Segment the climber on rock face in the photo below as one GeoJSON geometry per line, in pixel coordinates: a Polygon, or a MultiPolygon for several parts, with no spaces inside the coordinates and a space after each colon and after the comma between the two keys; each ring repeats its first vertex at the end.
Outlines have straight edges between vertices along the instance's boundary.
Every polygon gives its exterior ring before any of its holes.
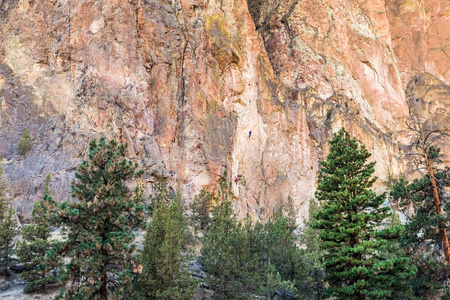
{"type": "Polygon", "coordinates": [[[238,183],[239,179],[236,175],[234,178],[235,183],[238,183]]]}
{"type": "Polygon", "coordinates": [[[248,137],[250,138],[252,133],[252,131],[249,131],[249,133],[248,137]]]}

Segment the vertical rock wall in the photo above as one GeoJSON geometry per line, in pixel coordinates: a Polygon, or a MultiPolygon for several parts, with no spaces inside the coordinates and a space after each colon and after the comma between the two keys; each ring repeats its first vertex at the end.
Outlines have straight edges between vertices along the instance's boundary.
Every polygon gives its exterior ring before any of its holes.
{"type": "Polygon", "coordinates": [[[143,179],[149,191],[154,175],[162,173],[170,177],[173,188],[180,188],[187,201],[203,187],[213,191],[221,174],[227,169],[229,175],[240,177],[239,183],[233,185],[238,200],[235,205],[242,215],[249,211],[253,218],[264,219],[290,195],[299,209],[299,217],[305,216],[317,179],[318,161],[324,157],[331,133],[344,125],[374,153],[379,175],[402,172],[406,166],[398,156],[398,138],[406,139],[403,123],[409,113],[404,90],[410,78],[424,71],[434,75],[443,87],[448,80],[449,57],[444,55],[449,45],[448,8],[443,0],[422,4],[403,1],[351,1],[201,0],[2,0],[0,6],[0,153],[6,160],[5,172],[10,181],[14,204],[20,215],[27,217],[34,201],[40,199],[46,173],[53,174],[52,189],[57,200],[68,199],[71,181],[76,167],[86,155],[88,140],[104,136],[129,143],[130,153],[146,172],[143,179]],[[32,150],[23,157],[18,155],[17,146],[23,131],[28,128],[34,138],[32,150]],[[420,59],[412,54],[414,48],[420,53],[420,59]],[[413,40],[414,47],[404,51],[413,40]],[[424,28],[428,37],[422,39],[424,28]]]}

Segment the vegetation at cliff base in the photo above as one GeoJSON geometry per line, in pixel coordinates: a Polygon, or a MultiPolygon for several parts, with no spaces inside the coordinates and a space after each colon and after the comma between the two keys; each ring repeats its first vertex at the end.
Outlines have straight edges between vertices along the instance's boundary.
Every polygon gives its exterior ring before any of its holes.
{"type": "Polygon", "coordinates": [[[25,280],[27,283],[24,289],[25,293],[40,291],[46,289],[48,285],[57,283],[56,275],[60,268],[61,260],[58,256],[52,255],[48,255],[57,242],[50,240],[51,232],[48,219],[49,213],[45,205],[45,201],[51,201],[51,196],[50,185],[51,177],[49,173],[45,179],[43,200],[35,202],[32,213],[33,223],[24,225],[21,230],[22,239],[17,246],[17,256],[24,266],[24,270],[21,274],[21,278],[25,280]]]}
{"type": "Polygon", "coordinates": [[[371,189],[376,178],[372,177],[375,162],[366,162],[371,154],[342,128],[330,142],[330,152],[327,157],[326,161],[321,162],[321,168],[319,174],[320,180],[315,197],[323,204],[315,216],[316,220],[314,227],[320,229],[321,247],[324,251],[324,266],[328,285],[326,296],[341,299],[384,299],[398,297],[408,299],[411,287],[408,281],[415,277],[416,267],[411,264],[411,259],[403,255],[398,251],[393,253],[389,251],[393,249],[392,245],[400,236],[404,229],[401,225],[383,228],[381,223],[391,215],[390,208],[384,205],[385,195],[377,195],[371,189]]]}
{"type": "Polygon", "coordinates": [[[153,198],[152,204],[151,219],[147,226],[141,260],[143,271],[138,280],[137,287],[141,293],[141,297],[145,299],[173,299],[186,300],[191,299],[199,284],[192,278],[188,268],[188,263],[191,258],[190,252],[187,248],[191,238],[191,235],[187,227],[188,220],[184,215],[184,205],[180,195],[176,194],[172,200],[165,198],[169,195],[167,182],[164,178],[160,178],[156,185],[159,188],[153,198]]]}
{"type": "Polygon", "coordinates": [[[11,204],[11,199],[9,196],[9,187],[3,175],[4,170],[3,165],[3,161],[0,157],[0,275],[3,276],[7,275],[9,268],[15,265],[16,261],[14,257],[15,253],[14,242],[14,238],[18,232],[17,227],[17,223],[15,219],[13,207],[12,209],[11,204]]]}
{"type": "Polygon", "coordinates": [[[450,169],[437,167],[439,148],[427,147],[428,174],[409,182],[403,178],[395,179],[389,187],[390,192],[378,195],[373,191],[375,162],[369,162],[371,154],[343,128],[331,139],[329,155],[321,163],[316,198],[309,200],[309,216],[301,226],[296,223],[297,213],[292,197],[286,197],[284,204],[276,208],[265,223],[249,213],[242,219],[234,208],[237,200],[228,173],[224,173],[215,192],[202,190],[194,196],[186,212],[185,200],[163,171],[156,175],[151,186],[144,183],[137,164],[127,157],[127,145],[104,139],[90,141],[88,159],[78,166],[70,191],[73,201],[56,202],[51,196],[51,175],[46,176],[42,199],[34,204],[31,223],[22,226],[19,237],[7,184],[0,164],[0,271],[5,277],[17,263],[16,255],[24,266],[21,276],[26,282],[24,293],[39,292],[58,285],[61,289],[55,299],[197,299],[207,295],[213,299],[402,299],[448,299],[447,282],[449,273],[445,248],[446,228],[449,221],[446,213],[449,203],[446,191],[450,184],[450,169]],[[404,225],[388,205],[388,196],[402,210],[413,208],[404,225]],[[62,239],[51,240],[51,231],[54,227],[61,231],[62,239]]]}
{"type": "MultiPolygon", "coordinates": [[[[414,296],[420,298],[428,298],[438,294],[442,294],[450,271],[449,267],[446,263],[443,250],[442,237],[439,231],[440,223],[450,224],[450,220],[448,214],[440,215],[436,213],[429,174],[417,179],[412,182],[408,182],[402,178],[396,180],[392,188],[391,195],[394,201],[404,208],[414,206],[414,213],[407,217],[408,221],[405,225],[405,230],[400,239],[402,248],[408,256],[412,258],[415,264],[418,269],[417,276],[412,280],[411,285],[414,291],[414,296]]],[[[448,198],[444,194],[445,188],[450,187],[450,170],[447,168],[442,170],[436,170],[434,175],[438,186],[438,192],[443,203],[445,203],[444,210],[446,211],[450,210],[448,198]]]]}
{"type": "MultiPolygon", "coordinates": [[[[42,205],[42,201],[38,201],[34,205],[32,216],[33,216],[33,223],[25,225],[21,228],[22,241],[19,242],[18,247],[17,254],[20,260],[24,265],[24,270],[20,275],[27,283],[23,292],[28,293],[43,290],[49,285],[57,283],[56,276],[60,261],[57,256],[50,259],[46,256],[51,250],[55,243],[50,240],[50,229],[47,221],[45,217],[46,213],[42,205]]],[[[44,194],[44,201],[51,197],[47,194],[44,194]]]]}
{"type": "Polygon", "coordinates": [[[224,179],[221,183],[216,201],[217,205],[212,210],[212,224],[202,241],[201,261],[204,268],[210,276],[207,280],[208,286],[215,291],[214,299],[252,299],[256,296],[272,298],[277,297],[284,299],[316,299],[317,291],[317,284],[322,285],[320,278],[313,278],[315,265],[305,259],[307,251],[299,248],[296,244],[297,239],[292,230],[292,224],[288,217],[284,216],[282,208],[265,224],[259,223],[253,224],[248,216],[244,221],[238,221],[232,207],[233,196],[230,185],[224,179]]]}
{"type": "MultiPolygon", "coordinates": [[[[133,275],[139,271],[134,255],[135,250],[133,229],[143,225],[144,211],[144,206],[139,195],[128,188],[127,183],[137,179],[138,175],[135,164],[126,158],[126,145],[120,144],[113,140],[108,143],[103,137],[98,143],[95,139],[89,145],[89,159],[81,163],[75,175],[75,179],[72,183],[72,196],[78,200],[74,202],[51,203],[47,206],[55,206],[55,211],[50,218],[51,223],[65,230],[67,238],[59,244],[59,253],[70,258],[70,262],[64,268],[58,278],[65,286],[57,298],[68,299],[108,299],[109,295],[121,298],[131,297],[133,293],[132,285],[133,275]]],[[[47,198],[43,201],[51,202],[52,198],[47,198]]]]}

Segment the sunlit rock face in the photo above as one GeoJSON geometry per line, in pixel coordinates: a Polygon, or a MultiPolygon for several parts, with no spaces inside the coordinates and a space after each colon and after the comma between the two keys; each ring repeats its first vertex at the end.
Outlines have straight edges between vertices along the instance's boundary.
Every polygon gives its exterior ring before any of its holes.
{"type": "Polygon", "coordinates": [[[252,218],[264,220],[291,195],[302,219],[307,213],[309,200],[314,194],[319,164],[328,151],[327,141],[342,125],[368,147],[377,163],[377,175],[382,179],[407,170],[407,165],[399,152],[399,145],[408,142],[405,123],[413,106],[418,108],[425,121],[432,118],[434,123],[446,122],[450,101],[448,85],[450,78],[450,8],[445,1],[414,1],[214,0],[105,0],[101,1],[37,0],[2,0],[0,6],[0,152],[5,159],[5,173],[10,181],[14,205],[21,217],[28,218],[33,202],[41,198],[45,175],[51,173],[53,196],[59,200],[69,199],[70,184],[77,166],[87,155],[89,140],[103,136],[128,143],[130,154],[146,172],[142,179],[149,192],[155,174],[169,176],[173,188],[179,188],[187,202],[202,188],[214,191],[223,172],[239,177],[239,183],[233,183],[237,209],[241,216],[249,212],[252,218]],[[16,149],[21,135],[28,127],[34,139],[32,150],[21,157],[16,149]],[[426,89],[427,84],[436,87],[431,91],[426,89]]]}

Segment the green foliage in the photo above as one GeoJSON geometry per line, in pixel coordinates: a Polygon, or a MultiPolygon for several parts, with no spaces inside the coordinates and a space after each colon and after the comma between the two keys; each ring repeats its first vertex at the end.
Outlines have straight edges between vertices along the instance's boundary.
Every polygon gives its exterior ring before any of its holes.
{"type": "Polygon", "coordinates": [[[205,270],[210,276],[207,280],[208,286],[215,291],[214,299],[253,299],[255,295],[264,296],[272,299],[276,296],[280,299],[314,299],[313,282],[310,265],[304,260],[304,251],[296,246],[296,238],[293,233],[291,220],[283,215],[282,208],[265,224],[257,223],[253,225],[248,217],[242,222],[237,220],[232,208],[232,202],[233,196],[230,185],[224,179],[220,185],[218,196],[218,203],[212,210],[213,222],[209,230],[205,234],[201,251],[201,262],[205,270]]]}
{"type": "MultiPolygon", "coordinates": [[[[270,279],[271,274],[275,274],[281,278],[283,289],[276,285],[272,287],[273,294],[265,295],[271,298],[277,296],[283,299],[320,299],[320,294],[317,294],[317,279],[321,285],[322,280],[318,278],[314,278],[317,265],[313,262],[308,260],[308,251],[297,246],[297,239],[292,230],[292,219],[283,215],[283,211],[282,209],[275,213],[265,225],[256,224],[254,229],[257,233],[259,228],[263,229],[257,236],[257,240],[261,240],[260,249],[254,250],[260,255],[260,264],[263,262],[266,268],[264,281],[270,279]],[[275,272],[271,272],[272,267],[275,272]]],[[[266,286],[270,287],[270,281],[266,286]]]]}
{"type": "Polygon", "coordinates": [[[367,163],[370,154],[363,145],[359,145],[355,139],[351,139],[345,129],[341,129],[330,142],[330,151],[326,161],[322,162],[319,175],[320,181],[316,194],[317,199],[322,201],[322,209],[316,213],[314,227],[321,230],[320,235],[322,242],[321,247],[324,251],[324,266],[327,274],[326,279],[329,283],[329,287],[326,292],[326,296],[332,296],[338,299],[382,299],[391,298],[402,292],[407,293],[407,281],[415,275],[416,268],[410,265],[410,259],[398,254],[388,252],[391,242],[398,238],[402,230],[398,227],[381,229],[381,224],[390,214],[390,208],[383,206],[385,195],[378,196],[370,189],[377,178],[372,178],[375,162],[367,163]]]}
{"type": "Polygon", "coordinates": [[[25,225],[21,229],[22,241],[18,243],[17,255],[24,266],[24,270],[21,274],[21,278],[28,282],[23,291],[27,293],[43,290],[50,284],[57,283],[56,276],[57,270],[59,270],[61,261],[57,256],[50,259],[46,256],[54,246],[55,242],[49,240],[50,236],[50,230],[48,222],[48,213],[44,205],[46,201],[50,200],[50,185],[51,177],[49,173],[45,180],[43,200],[36,202],[33,207],[32,218],[33,216],[33,224],[25,225]]]}
{"type": "Polygon", "coordinates": [[[50,187],[51,179],[51,174],[47,174],[44,185],[44,190],[43,194],[46,195],[52,196],[51,195],[51,191],[50,187]]]}
{"type": "Polygon", "coordinates": [[[33,142],[32,143],[32,139],[30,135],[29,129],[26,129],[23,134],[19,142],[18,149],[20,155],[22,156],[26,154],[29,150],[31,150],[33,142]]]}
{"type": "Polygon", "coordinates": [[[133,180],[139,175],[136,171],[137,165],[128,160],[126,156],[126,146],[113,141],[106,143],[105,139],[101,138],[98,143],[94,139],[89,146],[89,160],[81,163],[75,175],[75,179],[72,183],[72,196],[79,201],[73,202],[64,202],[57,204],[50,198],[44,199],[44,206],[50,209],[49,219],[51,223],[66,230],[67,238],[53,247],[49,256],[64,255],[71,259],[58,278],[63,283],[67,283],[70,279],[71,285],[66,285],[57,298],[70,299],[106,299],[113,294],[118,298],[126,298],[132,294],[132,278],[139,268],[132,256],[135,250],[133,228],[143,225],[144,208],[138,187],[134,192],[127,187],[126,183],[133,180]]]}
{"type": "Polygon", "coordinates": [[[159,187],[158,194],[154,195],[153,209],[151,222],[147,226],[142,257],[143,272],[139,279],[138,288],[146,299],[191,299],[197,288],[196,282],[192,279],[188,269],[188,262],[191,257],[190,253],[186,249],[188,243],[190,239],[190,234],[187,227],[187,221],[183,214],[184,209],[180,194],[176,195],[174,200],[167,202],[168,190],[167,183],[165,180],[159,187]]]}
{"type": "MultiPolygon", "coordinates": [[[[156,181],[154,182],[153,187],[151,202],[149,207],[149,211],[150,215],[152,215],[154,208],[158,206],[160,204],[170,200],[173,196],[173,192],[170,187],[168,183],[168,178],[163,176],[158,176],[156,181]]],[[[165,173],[164,168],[161,173],[163,174],[165,173]]]]}
{"type": "Polygon", "coordinates": [[[287,211],[287,217],[289,221],[289,226],[293,232],[297,227],[296,222],[297,213],[296,209],[294,205],[293,198],[290,196],[288,196],[286,203],[283,208],[287,211]]]}
{"type": "Polygon", "coordinates": [[[14,217],[14,211],[10,204],[10,199],[8,195],[9,191],[9,188],[7,183],[3,177],[3,163],[4,162],[0,161],[0,275],[7,276],[7,270],[15,264],[16,260],[11,257],[15,254],[14,247],[13,239],[17,234],[17,224],[14,217]]]}
{"type": "Polygon", "coordinates": [[[314,228],[315,219],[314,218],[320,208],[317,201],[314,198],[310,199],[309,214],[309,218],[302,233],[301,242],[307,248],[304,252],[305,259],[309,267],[309,275],[311,279],[311,289],[315,299],[322,299],[325,291],[324,279],[325,275],[323,267],[323,258],[324,254],[321,250],[322,243],[320,237],[320,230],[314,228]]]}
{"type": "Polygon", "coordinates": [[[254,236],[249,222],[245,225],[237,221],[235,214],[233,212],[230,199],[227,197],[221,199],[221,202],[213,208],[213,215],[214,221],[210,229],[203,240],[201,263],[206,271],[211,276],[207,281],[209,287],[216,291],[214,295],[215,299],[230,299],[234,297],[237,299],[247,299],[251,297],[251,293],[255,291],[254,285],[262,280],[261,273],[258,269],[259,261],[258,254],[252,249],[257,247],[253,243],[263,243],[254,236]]]}
{"type": "Polygon", "coordinates": [[[196,195],[190,205],[190,209],[192,210],[192,217],[191,217],[195,227],[201,230],[207,230],[210,228],[212,221],[211,211],[214,197],[215,196],[211,193],[202,188],[200,194],[196,195]]]}
{"type": "MultiPolygon", "coordinates": [[[[50,239],[50,230],[44,216],[45,212],[42,206],[42,201],[39,201],[34,204],[33,213],[32,212],[34,224],[31,224],[23,226],[21,232],[23,240],[18,245],[17,254],[20,260],[24,265],[25,270],[21,274],[22,279],[26,280],[27,284],[24,289],[24,293],[28,293],[43,290],[50,284],[56,283],[56,271],[59,266],[59,260],[53,258],[50,260],[46,259],[46,254],[50,251],[54,244],[50,239]]],[[[45,193],[44,198],[49,197],[49,195],[45,193]]]]}
{"type": "MultiPolygon", "coordinates": [[[[442,238],[439,232],[439,223],[442,219],[446,225],[450,224],[450,220],[448,215],[439,216],[436,212],[431,187],[430,176],[426,175],[421,178],[417,179],[410,183],[403,178],[397,179],[394,183],[390,194],[394,201],[398,202],[403,207],[414,207],[414,213],[407,220],[404,233],[402,234],[401,245],[406,252],[413,260],[418,269],[417,276],[412,280],[411,285],[414,291],[414,296],[418,298],[427,298],[443,292],[449,271],[445,263],[442,246],[442,238]]],[[[444,195],[444,190],[450,186],[450,169],[447,168],[443,170],[436,170],[434,175],[436,179],[439,196],[443,205],[443,210],[447,212],[450,208],[448,198],[444,195]]]]}

